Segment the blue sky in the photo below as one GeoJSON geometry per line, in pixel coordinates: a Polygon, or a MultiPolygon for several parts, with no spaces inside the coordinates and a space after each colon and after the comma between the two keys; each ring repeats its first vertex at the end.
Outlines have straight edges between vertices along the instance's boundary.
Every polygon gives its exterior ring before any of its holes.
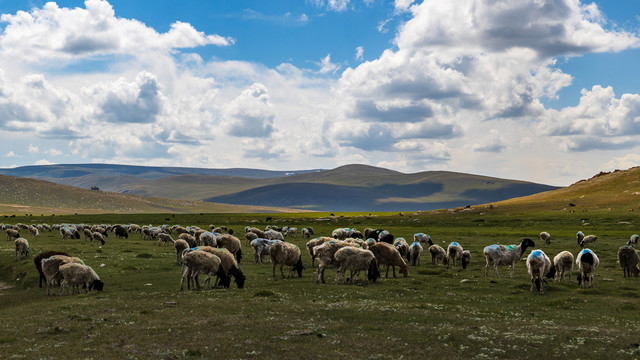
{"type": "Polygon", "coordinates": [[[0,137],[0,167],[37,164],[102,162],[127,164],[208,167],[250,167],[279,170],[331,168],[350,163],[363,163],[402,171],[447,170],[566,185],[599,172],[639,165],[636,142],[640,131],[640,88],[637,65],[640,54],[640,2],[633,0],[582,2],[574,0],[527,0],[517,1],[460,0],[455,2],[395,0],[190,1],[14,1],[0,0],[0,137]]]}

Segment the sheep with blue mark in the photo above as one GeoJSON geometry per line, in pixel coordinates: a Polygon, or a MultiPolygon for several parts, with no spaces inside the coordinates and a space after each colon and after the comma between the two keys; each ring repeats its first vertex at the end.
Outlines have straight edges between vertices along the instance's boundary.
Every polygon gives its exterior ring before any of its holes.
{"type": "Polygon", "coordinates": [[[547,255],[543,251],[538,249],[531,252],[527,258],[526,262],[527,270],[531,277],[531,286],[530,291],[533,292],[535,287],[540,294],[544,294],[543,285],[544,279],[548,273],[551,267],[551,262],[547,255]]]}
{"type": "Polygon", "coordinates": [[[219,233],[204,231],[199,236],[199,243],[200,243],[204,246],[210,246],[215,247],[217,246],[217,242],[216,240],[219,233]]]}
{"type": "MultiPolygon", "coordinates": [[[[460,244],[456,242],[453,242],[448,245],[447,252],[447,257],[448,259],[447,264],[447,268],[448,270],[450,263],[454,269],[456,268],[456,264],[459,260],[460,261],[462,266],[462,258],[463,252],[464,250],[460,244]]],[[[466,268],[466,264],[465,264],[463,268],[466,268]]]]}
{"type": "Polygon", "coordinates": [[[283,280],[285,277],[282,267],[289,266],[288,277],[293,277],[294,271],[297,271],[298,277],[302,277],[302,272],[304,268],[301,258],[302,258],[300,250],[297,245],[281,241],[276,241],[271,247],[269,252],[272,264],[273,264],[273,279],[276,280],[275,269],[279,265],[283,280]]]}
{"type": "Polygon", "coordinates": [[[378,264],[374,255],[371,251],[351,246],[347,246],[338,250],[334,255],[335,261],[340,265],[336,275],[335,284],[338,284],[340,277],[344,278],[345,285],[347,281],[346,270],[350,271],[349,281],[353,284],[355,282],[354,273],[356,278],[361,270],[365,271],[367,282],[371,281],[375,282],[380,277],[380,273],[378,269],[378,264]]]}
{"type": "Polygon", "coordinates": [[[402,237],[398,237],[398,238],[394,240],[393,246],[397,249],[401,256],[402,257],[408,257],[409,250],[409,246],[405,239],[402,237]]]}
{"type": "Polygon", "coordinates": [[[618,261],[623,270],[623,276],[626,277],[632,277],[630,276],[638,277],[640,270],[638,266],[639,258],[637,251],[633,247],[629,245],[624,245],[619,248],[617,255],[618,255],[618,261]]]}
{"type": "Polygon", "coordinates": [[[378,236],[378,241],[390,244],[393,244],[394,240],[394,236],[388,231],[386,230],[382,230],[378,236]]]}
{"type": "Polygon", "coordinates": [[[430,252],[432,259],[432,264],[437,266],[439,261],[440,262],[445,266],[448,262],[447,254],[446,250],[439,245],[438,244],[434,244],[430,246],[429,245],[428,251],[430,252]]]}
{"type": "Polygon", "coordinates": [[[589,287],[592,288],[593,287],[594,273],[599,264],[599,259],[595,253],[591,250],[585,247],[578,255],[576,261],[577,266],[578,264],[578,283],[581,288],[585,288],[587,280],[589,282],[589,287]]]}
{"type": "Polygon", "coordinates": [[[593,235],[587,235],[586,237],[582,231],[578,231],[576,235],[578,244],[580,246],[583,248],[587,245],[591,243],[595,244],[596,240],[597,240],[597,236],[593,235]]]}
{"type": "Polygon", "coordinates": [[[423,248],[421,244],[417,241],[414,241],[409,247],[409,251],[407,255],[408,260],[411,262],[412,266],[420,265],[420,258],[422,251],[423,253],[423,248]]]}
{"type": "Polygon", "coordinates": [[[535,243],[529,238],[522,238],[520,245],[500,245],[496,244],[490,245],[484,248],[483,252],[486,258],[485,277],[488,277],[489,266],[490,267],[492,263],[497,277],[499,277],[498,270],[498,266],[510,266],[511,270],[510,277],[514,278],[514,272],[515,264],[520,261],[522,256],[528,247],[534,247],[535,243]]]}
{"type": "Polygon", "coordinates": [[[573,266],[574,262],[574,257],[572,253],[565,250],[557,254],[553,259],[552,268],[549,273],[553,275],[556,281],[564,281],[565,274],[568,273],[570,279],[571,279],[573,266]]]}
{"type": "Polygon", "coordinates": [[[169,234],[165,233],[162,233],[158,234],[158,245],[159,247],[162,243],[163,246],[167,244],[168,243],[175,244],[175,240],[169,234]]]}
{"type": "Polygon", "coordinates": [[[417,241],[421,243],[428,243],[430,247],[433,243],[431,237],[430,238],[429,234],[423,233],[418,233],[414,234],[414,242],[417,241]]]}

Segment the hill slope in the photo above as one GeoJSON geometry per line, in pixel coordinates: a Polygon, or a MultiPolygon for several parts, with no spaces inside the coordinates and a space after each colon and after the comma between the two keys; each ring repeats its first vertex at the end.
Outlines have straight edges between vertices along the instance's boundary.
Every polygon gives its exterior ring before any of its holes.
{"type": "Polygon", "coordinates": [[[246,206],[210,203],[201,201],[192,201],[145,197],[109,192],[87,190],[40,180],[0,175],[0,214],[51,213],[59,214],[88,213],[169,213],[192,212],[224,213],[279,212],[292,210],[252,206],[246,206]]]}

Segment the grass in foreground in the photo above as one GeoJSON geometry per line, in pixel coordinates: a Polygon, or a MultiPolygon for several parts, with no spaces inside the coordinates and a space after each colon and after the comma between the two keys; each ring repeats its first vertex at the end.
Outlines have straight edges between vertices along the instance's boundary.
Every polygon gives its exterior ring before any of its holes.
{"type": "MultiPolygon", "coordinates": [[[[470,212],[392,216],[359,216],[338,218],[334,221],[315,220],[324,216],[274,214],[272,223],[300,227],[313,226],[317,235],[328,235],[336,226],[379,227],[410,240],[414,232],[426,232],[444,248],[453,240],[472,252],[471,267],[464,271],[431,265],[428,252],[423,253],[421,266],[412,267],[409,278],[381,279],[377,284],[334,285],[335,268],[326,272],[327,284],[315,284],[308,254],[303,251],[304,277],[273,281],[271,264],[255,264],[249,247],[243,247],[245,255],[240,267],[247,276],[247,288],[178,292],[181,269],[175,262],[175,250],[134,236],[127,241],[109,237],[102,247],[79,240],[63,241],[53,232],[34,239],[28,235],[33,254],[26,260],[15,262],[13,245],[0,239],[0,280],[14,287],[0,292],[0,350],[4,358],[219,358],[223,359],[280,358],[322,359],[475,358],[637,358],[640,354],[638,302],[640,279],[624,279],[615,258],[617,250],[637,229],[627,213],[591,212],[586,222],[583,214],[538,213],[532,216],[470,212]],[[513,244],[526,235],[551,257],[563,249],[578,253],[575,234],[578,230],[600,236],[594,248],[601,261],[593,289],[579,290],[574,280],[563,283],[549,283],[543,296],[529,292],[530,281],[523,261],[517,265],[514,279],[508,277],[508,268],[499,268],[501,277],[496,279],[491,270],[485,279],[482,247],[494,243],[513,244]],[[104,292],[60,297],[46,297],[46,290],[37,288],[37,276],[32,261],[34,254],[51,249],[65,250],[82,258],[99,273],[106,284],[104,292]],[[542,246],[536,236],[542,230],[552,233],[552,245],[542,246]]],[[[169,221],[165,215],[103,215],[61,218],[58,222],[95,223],[183,224],[205,227],[211,224],[231,226],[242,237],[244,225],[264,227],[266,215],[223,215],[177,215],[169,221]]],[[[304,249],[305,240],[298,236],[291,240],[304,249]]],[[[15,222],[36,223],[42,220],[15,219],[15,222]]]]}

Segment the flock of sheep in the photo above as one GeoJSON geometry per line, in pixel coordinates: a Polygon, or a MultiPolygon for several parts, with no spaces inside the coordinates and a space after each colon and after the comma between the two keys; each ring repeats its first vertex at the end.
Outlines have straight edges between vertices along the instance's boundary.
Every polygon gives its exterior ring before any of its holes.
{"type": "MultiPolygon", "coordinates": [[[[79,239],[83,233],[85,241],[96,241],[103,245],[111,232],[118,238],[128,238],[131,233],[138,233],[142,239],[157,241],[158,246],[172,244],[176,251],[176,261],[184,267],[179,288],[183,291],[185,280],[188,288],[200,289],[199,275],[207,276],[201,285],[211,287],[211,276],[216,276],[215,286],[229,287],[232,277],[239,288],[243,288],[246,278],[238,266],[243,256],[241,240],[233,235],[233,230],[211,225],[208,231],[195,226],[140,226],[135,224],[125,225],[78,225],[66,224],[50,226],[46,224],[32,225],[19,224],[13,225],[0,225],[6,231],[7,241],[14,240],[17,261],[27,257],[29,252],[29,242],[20,235],[20,231],[27,231],[36,238],[43,231],[59,231],[61,239],[79,239]]],[[[465,270],[471,259],[471,253],[456,242],[450,243],[446,249],[434,243],[427,233],[415,233],[411,245],[402,237],[395,238],[388,230],[367,228],[362,232],[352,228],[336,228],[330,236],[310,237],[315,234],[312,227],[301,229],[301,234],[308,239],[306,246],[311,258],[311,267],[317,266],[314,276],[317,283],[325,283],[325,269],[331,265],[338,268],[334,283],[356,282],[360,273],[364,271],[366,282],[375,281],[381,276],[380,267],[385,265],[387,278],[391,267],[393,276],[396,277],[396,266],[406,278],[410,272],[407,262],[414,266],[419,265],[422,252],[427,247],[434,265],[442,264],[455,269],[458,263],[465,270]]],[[[543,294],[544,279],[550,277],[563,282],[566,273],[570,280],[574,262],[578,267],[578,282],[580,287],[593,286],[594,272],[600,263],[597,255],[585,246],[596,241],[598,237],[577,232],[578,245],[583,248],[575,258],[569,251],[562,251],[551,260],[543,250],[535,249],[526,257],[526,266],[531,278],[531,289],[543,294]]],[[[55,286],[59,284],[61,288],[60,294],[78,292],[81,285],[88,293],[92,288],[102,292],[104,284],[95,271],[80,259],[63,252],[52,251],[38,254],[33,260],[40,275],[39,286],[45,281],[48,295],[53,295],[55,286]]],[[[284,267],[288,267],[287,276],[301,275],[304,269],[301,250],[295,244],[286,241],[286,236],[297,236],[297,228],[268,226],[264,230],[247,226],[244,235],[247,245],[253,249],[255,262],[261,264],[267,255],[273,267],[273,279],[277,280],[276,267],[280,268],[280,277],[285,278],[284,267]]],[[[498,278],[498,266],[510,266],[510,276],[514,277],[514,268],[528,248],[536,247],[534,241],[524,237],[517,245],[488,245],[483,250],[486,259],[485,278],[492,266],[498,278]]],[[[634,248],[640,237],[634,234],[627,243],[618,249],[618,259],[625,277],[640,274],[638,254],[634,248]]],[[[551,235],[542,231],[539,239],[549,245],[551,235]]]]}

